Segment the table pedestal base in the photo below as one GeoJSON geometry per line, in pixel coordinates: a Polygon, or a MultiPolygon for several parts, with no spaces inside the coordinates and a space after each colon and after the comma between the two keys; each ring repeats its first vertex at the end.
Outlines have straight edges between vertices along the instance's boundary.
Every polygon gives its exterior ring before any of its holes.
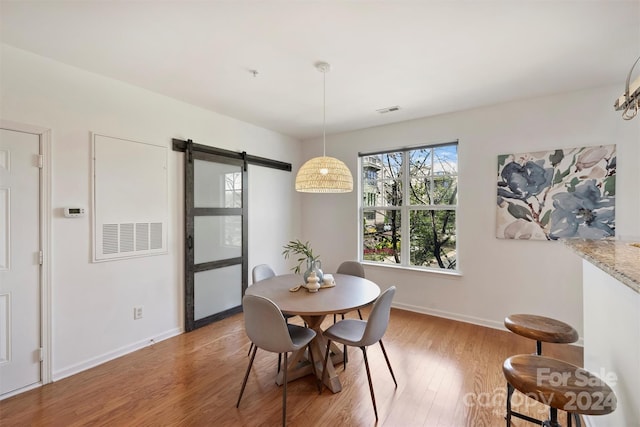
{"type": "MultiPolygon", "coordinates": [[[[316,333],[316,337],[311,341],[310,346],[312,352],[318,379],[322,378],[322,371],[324,363],[324,357],[326,350],[327,340],[323,337],[321,326],[326,316],[322,315],[320,316],[301,316],[309,328],[313,329],[316,333]]],[[[307,348],[303,348],[295,352],[288,357],[287,376],[288,382],[313,373],[311,365],[310,359],[306,353],[307,348]]],[[[333,365],[343,362],[343,350],[332,342],[330,355],[331,363],[327,363],[327,370],[328,374],[323,384],[334,393],[340,392],[342,388],[339,378],[333,365]]],[[[282,385],[283,381],[283,372],[280,372],[275,380],[278,385],[282,385]]]]}

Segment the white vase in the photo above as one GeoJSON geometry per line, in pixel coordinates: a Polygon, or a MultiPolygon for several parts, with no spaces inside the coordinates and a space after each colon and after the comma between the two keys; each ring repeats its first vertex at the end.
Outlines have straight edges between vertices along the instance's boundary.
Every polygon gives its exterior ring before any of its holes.
{"type": "Polygon", "coordinates": [[[320,287],[319,279],[315,272],[313,270],[309,275],[307,279],[307,283],[305,285],[306,289],[307,287],[308,292],[317,292],[320,287]]]}

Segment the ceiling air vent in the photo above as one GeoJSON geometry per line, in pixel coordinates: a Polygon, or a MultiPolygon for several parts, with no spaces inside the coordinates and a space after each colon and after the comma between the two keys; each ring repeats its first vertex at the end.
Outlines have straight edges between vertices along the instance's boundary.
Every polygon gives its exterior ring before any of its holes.
{"type": "Polygon", "coordinates": [[[386,114],[386,113],[398,111],[400,108],[400,107],[396,105],[397,106],[386,107],[388,108],[377,109],[376,111],[381,114],[386,114]]]}

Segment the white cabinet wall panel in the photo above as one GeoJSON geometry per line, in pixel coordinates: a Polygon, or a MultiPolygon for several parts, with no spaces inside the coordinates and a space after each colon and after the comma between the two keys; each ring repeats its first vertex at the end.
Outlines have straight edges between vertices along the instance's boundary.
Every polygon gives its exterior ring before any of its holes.
{"type": "Polygon", "coordinates": [[[166,147],[106,136],[93,133],[93,185],[94,261],[103,261],[115,259],[167,253],[168,186],[167,175],[167,151],[166,147]]]}

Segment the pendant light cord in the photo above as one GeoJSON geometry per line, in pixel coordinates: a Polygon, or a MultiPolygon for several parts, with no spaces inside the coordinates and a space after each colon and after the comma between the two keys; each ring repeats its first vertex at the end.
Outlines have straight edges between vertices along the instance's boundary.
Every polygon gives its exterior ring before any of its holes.
{"type": "Polygon", "coordinates": [[[323,73],[323,156],[326,157],[326,74],[327,70],[324,70],[323,73]]]}

